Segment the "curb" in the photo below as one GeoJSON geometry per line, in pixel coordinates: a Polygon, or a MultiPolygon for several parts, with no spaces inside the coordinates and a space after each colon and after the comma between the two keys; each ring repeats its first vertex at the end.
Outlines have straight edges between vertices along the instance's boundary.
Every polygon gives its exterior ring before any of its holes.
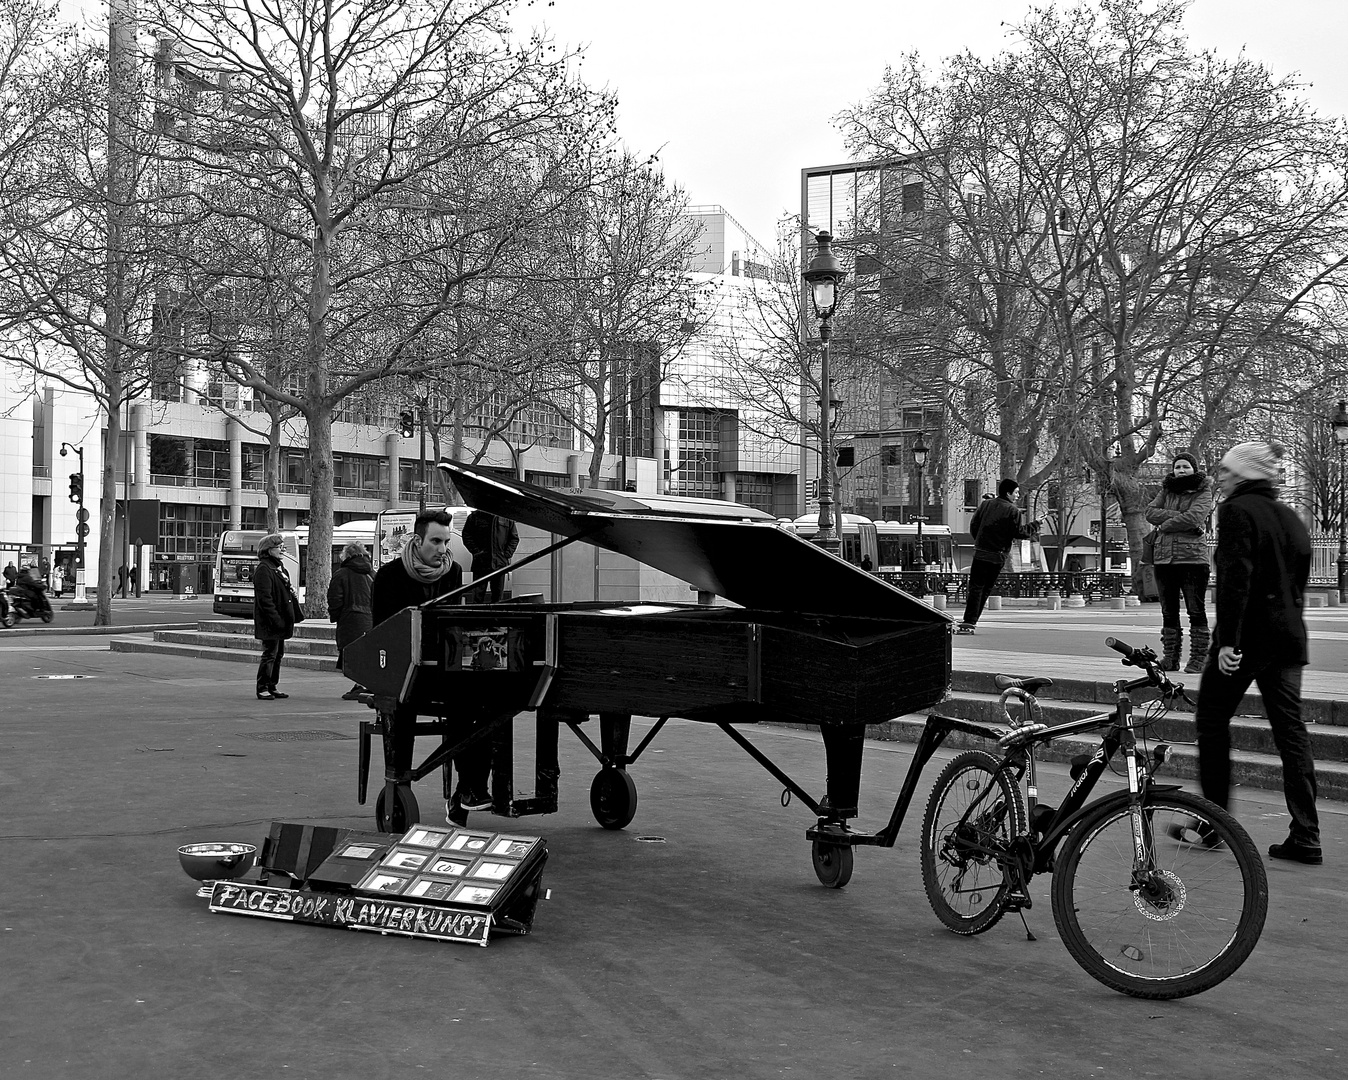
{"type": "Polygon", "coordinates": [[[0,630],[0,638],[16,636],[67,635],[86,635],[131,634],[144,633],[161,630],[189,630],[197,628],[195,622],[188,623],[166,623],[112,626],[72,627],[43,626],[39,627],[18,627],[0,630]]]}

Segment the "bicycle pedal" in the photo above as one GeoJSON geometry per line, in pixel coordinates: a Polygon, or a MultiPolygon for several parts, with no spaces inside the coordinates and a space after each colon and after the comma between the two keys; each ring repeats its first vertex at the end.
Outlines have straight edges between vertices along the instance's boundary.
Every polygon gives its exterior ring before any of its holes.
{"type": "Polygon", "coordinates": [[[1033,900],[1027,893],[1013,893],[1009,894],[1006,909],[1007,911],[1018,912],[1031,909],[1033,905],[1033,900]]]}

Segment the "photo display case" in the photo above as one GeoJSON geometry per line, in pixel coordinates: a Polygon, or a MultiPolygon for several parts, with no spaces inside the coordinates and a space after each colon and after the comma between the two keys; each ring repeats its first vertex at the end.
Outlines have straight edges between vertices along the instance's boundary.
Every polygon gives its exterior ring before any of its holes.
{"type": "Polygon", "coordinates": [[[274,822],[259,882],[217,881],[211,889],[211,911],[306,924],[473,944],[486,945],[491,934],[529,934],[542,891],[541,876],[547,857],[546,843],[540,838],[486,830],[417,825],[396,839],[383,835],[274,822]],[[271,885],[271,877],[283,878],[285,885],[271,885]]]}
{"type": "Polygon", "coordinates": [[[540,838],[462,828],[444,828],[418,825],[391,844],[355,887],[355,892],[412,897],[425,901],[493,911],[507,904],[535,874],[546,849],[540,838]]]}

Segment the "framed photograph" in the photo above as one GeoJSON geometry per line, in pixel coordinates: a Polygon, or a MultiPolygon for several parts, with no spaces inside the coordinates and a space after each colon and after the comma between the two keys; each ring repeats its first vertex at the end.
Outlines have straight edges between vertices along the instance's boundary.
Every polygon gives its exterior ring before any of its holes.
{"type": "Polygon", "coordinates": [[[367,861],[373,859],[383,851],[384,847],[366,843],[351,843],[335,852],[335,857],[367,861]]]}
{"type": "Polygon", "coordinates": [[[485,879],[500,883],[505,881],[517,867],[517,863],[485,858],[478,862],[472,870],[469,876],[475,879],[485,879]]]}
{"type": "Polygon", "coordinates": [[[407,850],[395,847],[385,856],[382,862],[382,866],[396,869],[419,870],[431,856],[430,852],[407,850]]]}
{"type": "Polygon", "coordinates": [[[361,891],[395,894],[401,893],[411,880],[409,875],[396,873],[379,868],[373,871],[364,878],[358,887],[361,891]]]}
{"type": "Polygon", "coordinates": [[[438,854],[429,859],[427,865],[423,868],[426,872],[451,877],[464,877],[472,864],[470,859],[453,857],[442,854],[438,854]]]}
{"type": "Polygon", "coordinates": [[[494,856],[502,856],[510,858],[521,858],[526,855],[536,842],[536,838],[502,836],[498,836],[489,846],[487,854],[494,856]]]}
{"type": "Polygon", "coordinates": [[[478,905],[485,905],[490,903],[500,889],[495,886],[482,885],[472,882],[464,882],[457,886],[451,898],[453,902],[478,905]]]}
{"type": "Polygon", "coordinates": [[[449,829],[421,826],[416,826],[405,835],[400,842],[404,845],[417,847],[438,848],[452,835],[449,829]]]}
{"type": "Polygon", "coordinates": [[[430,877],[420,876],[404,891],[403,895],[416,897],[434,901],[448,901],[458,883],[454,881],[445,881],[430,877]]]}
{"type": "Polygon", "coordinates": [[[477,854],[483,853],[493,838],[493,834],[466,832],[456,832],[444,848],[448,850],[477,854]]]}

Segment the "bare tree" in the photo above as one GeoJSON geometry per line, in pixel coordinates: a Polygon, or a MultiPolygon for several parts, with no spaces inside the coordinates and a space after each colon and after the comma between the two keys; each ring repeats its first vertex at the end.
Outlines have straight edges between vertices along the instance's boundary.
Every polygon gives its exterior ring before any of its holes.
{"type": "Polygon", "coordinates": [[[1342,285],[1345,229],[1344,124],[1316,116],[1297,95],[1297,86],[1244,57],[1231,61],[1191,52],[1180,29],[1185,4],[1166,0],[1143,9],[1125,0],[1100,0],[1066,9],[1034,10],[1014,31],[1017,46],[990,61],[958,55],[933,82],[912,56],[842,120],[856,151],[871,155],[905,155],[936,204],[904,239],[910,260],[920,260],[936,341],[946,360],[946,399],[953,422],[999,446],[1003,470],[1031,488],[1057,467],[1067,449],[1093,447],[1092,468],[1107,466],[1137,553],[1144,506],[1136,472],[1166,439],[1203,447],[1253,410],[1278,411],[1286,388],[1315,375],[1302,358],[1327,292],[1342,285]],[[1083,437],[1047,439],[1051,417],[1064,418],[1083,437]],[[1170,420],[1179,401],[1191,410],[1180,424],[1170,420]],[[1116,442],[1118,458],[1101,457],[1116,442]]]}
{"type": "MultiPolygon", "coordinates": [[[[220,357],[239,383],[298,412],[307,427],[311,531],[308,606],[319,610],[329,576],[333,470],[330,429],[334,411],[345,398],[390,376],[423,373],[464,358],[425,352],[423,338],[444,328],[462,284],[485,275],[570,196],[569,184],[612,131],[612,101],[583,87],[547,40],[514,43],[507,36],[505,0],[359,0],[339,7],[255,0],[166,1],[155,5],[149,22],[160,33],[164,80],[158,96],[159,122],[172,144],[158,159],[183,177],[177,196],[163,207],[186,234],[219,234],[222,220],[246,235],[269,235],[296,268],[294,303],[305,312],[297,376],[280,382],[239,341],[237,349],[213,313],[216,296],[248,293],[239,281],[262,280],[266,272],[211,244],[180,249],[179,273],[211,334],[191,345],[220,357]]],[[[254,313],[234,310],[224,324],[242,328],[254,313]]]]}

